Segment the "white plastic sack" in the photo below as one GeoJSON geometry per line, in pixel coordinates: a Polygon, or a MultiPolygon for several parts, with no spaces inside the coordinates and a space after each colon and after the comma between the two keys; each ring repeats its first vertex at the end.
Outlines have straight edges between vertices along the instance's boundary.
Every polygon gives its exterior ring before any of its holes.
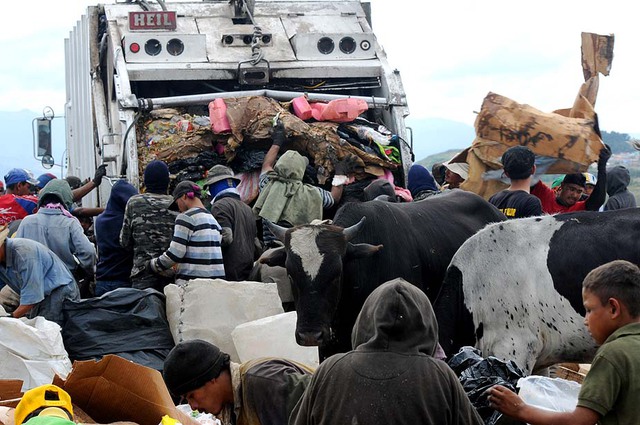
{"type": "Polygon", "coordinates": [[[281,357],[296,361],[314,368],[319,366],[318,347],[305,347],[298,345],[295,339],[295,330],[297,318],[297,313],[293,311],[238,325],[232,333],[232,337],[241,362],[263,357],[281,357]]]}
{"type": "Polygon", "coordinates": [[[0,318],[0,379],[19,379],[23,381],[22,391],[26,391],[41,385],[50,384],[56,374],[65,379],[71,370],[72,365],[63,344],[60,326],[39,316],[33,319],[17,319],[6,317],[0,318]]]}
{"type": "Polygon", "coordinates": [[[230,282],[220,279],[194,279],[183,285],[170,284],[165,287],[167,315],[171,332],[176,343],[187,340],[200,339],[213,343],[224,352],[228,353],[233,361],[238,362],[239,358],[231,336],[232,331],[240,324],[282,313],[282,306],[275,283],[250,282],[230,282]]]}
{"type": "Polygon", "coordinates": [[[520,387],[519,396],[528,404],[544,409],[559,412],[568,412],[573,411],[576,407],[581,386],[579,383],[561,378],[553,378],[532,375],[519,379],[517,386],[520,387]]]}

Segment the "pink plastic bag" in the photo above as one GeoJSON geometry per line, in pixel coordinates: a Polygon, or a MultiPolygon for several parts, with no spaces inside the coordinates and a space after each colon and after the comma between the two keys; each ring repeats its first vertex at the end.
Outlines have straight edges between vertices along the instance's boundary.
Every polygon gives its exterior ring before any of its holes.
{"type": "Polygon", "coordinates": [[[299,96],[301,97],[294,98],[292,102],[294,112],[297,117],[303,120],[307,120],[312,118],[313,116],[311,107],[307,100],[305,96],[299,96]]]}
{"type": "Polygon", "coordinates": [[[368,110],[368,106],[365,100],[350,98],[331,100],[327,105],[322,114],[322,121],[343,122],[350,122],[355,120],[359,115],[368,110]]]}
{"type": "Polygon", "coordinates": [[[211,125],[213,132],[217,134],[222,133],[230,132],[231,128],[226,114],[227,109],[226,104],[223,99],[219,98],[209,103],[209,114],[211,125]]]}

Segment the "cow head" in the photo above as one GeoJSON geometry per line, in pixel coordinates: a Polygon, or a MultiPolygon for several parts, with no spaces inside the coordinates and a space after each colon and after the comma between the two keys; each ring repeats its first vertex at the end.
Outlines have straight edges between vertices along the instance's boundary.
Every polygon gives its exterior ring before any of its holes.
{"type": "Polygon", "coordinates": [[[348,259],[371,255],[381,249],[382,245],[375,246],[367,244],[351,244],[350,240],[358,233],[364,224],[365,216],[358,223],[347,228],[326,224],[309,224],[287,229],[271,223],[266,223],[275,236],[284,243],[284,247],[261,261],[271,266],[280,265],[285,267],[291,284],[297,313],[296,338],[298,344],[305,346],[322,345],[329,341],[331,333],[331,322],[338,305],[342,288],[342,278],[343,262],[348,259]]]}

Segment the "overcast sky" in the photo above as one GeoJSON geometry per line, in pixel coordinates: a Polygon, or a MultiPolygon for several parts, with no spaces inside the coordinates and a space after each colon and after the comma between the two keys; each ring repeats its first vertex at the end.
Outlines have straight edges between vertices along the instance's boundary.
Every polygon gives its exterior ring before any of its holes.
{"type": "MultiPolygon", "coordinates": [[[[616,37],[611,75],[602,79],[596,109],[604,130],[639,134],[640,83],[637,78],[640,59],[640,33],[637,28],[639,18],[633,2],[611,1],[540,0],[536,2],[454,0],[446,2],[421,2],[417,0],[372,0],[374,31],[387,52],[389,62],[401,72],[412,116],[417,118],[434,117],[450,119],[472,125],[485,95],[492,91],[547,112],[571,106],[583,79],[580,58],[580,33],[584,31],[605,34],[614,33],[616,37]]],[[[87,5],[96,3],[88,0],[31,0],[27,2],[4,2],[4,19],[0,35],[4,52],[0,67],[0,112],[27,109],[39,112],[48,104],[59,115],[63,113],[64,95],[64,39],[87,5]]]]}

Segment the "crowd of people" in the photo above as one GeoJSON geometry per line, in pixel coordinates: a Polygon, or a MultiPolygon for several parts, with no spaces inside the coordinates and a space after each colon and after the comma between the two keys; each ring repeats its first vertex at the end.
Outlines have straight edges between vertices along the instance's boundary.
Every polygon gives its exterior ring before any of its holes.
{"type": "MultiPolygon", "coordinates": [[[[36,179],[27,169],[11,169],[5,176],[0,201],[0,299],[14,318],[41,316],[63,325],[62,303],[90,296],[101,296],[120,287],[162,290],[169,283],[181,284],[196,278],[220,278],[232,281],[246,281],[263,248],[279,244],[268,229],[268,222],[289,228],[324,218],[324,212],[338,205],[356,170],[356,159],[348,156],[337,162],[330,191],[310,184],[303,179],[309,160],[292,149],[280,154],[288,139],[282,123],[277,123],[261,170],[259,195],[252,208],[241,200],[237,178],[228,166],[216,165],[210,169],[202,186],[187,180],[178,183],[169,196],[170,173],[166,163],[155,159],[144,168],[144,193],[122,179],[113,184],[106,208],[82,208],[81,199],[101,184],[107,167],[99,166],[94,177],[84,182],[72,175],[63,180],[47,173],[36,179]]],[[[201,340],[179,342],[166,359],[163,374],[168,389],[175,397],[182,397],[195,409],[215,414],[226,423],[250,424],[411,423],[482,423],[454,373],[435,355],[438,327],[428,298],[417,288],[398,278],[381,286],[370,295],[358,317],[352,336],[353,351],[330,357],[315,371],[287,359],[264,359],[236,365],[216,346],[201,340]]],[[[574,413],[554,414],[530,407],[504,387],[496,386],[487,393],[492,406],[510,416],[532,423],[632,423],[638,412],[632,396],[637,386],[630,377],[640,363],[624,354],[640,349],[640,270],[629,262],[617,261],[594,269],[583,282],[583,294],[587,315],[585,324],[600,347],[574,413]]],[[[630,173],[624,166],[606,167],[612,152],[603,147],[597,165],[597,177],[586,173],[567,174],[551,187],[535,179],[535,154],[523,145],[509,148],[500,159],[510,186],[488,199],[510,219],[586,210],[593,211],[636,207],[635,198],[628,190],[630,173]]],[[[431,172],[417,163],[410,167],[406,189],[396,187],[391,180],[376,179],[363,189],[362,200],[374,202],[417,202],[457,188],[470,176],[468,163],[449,162],[434,165],[431,172]]]]}

